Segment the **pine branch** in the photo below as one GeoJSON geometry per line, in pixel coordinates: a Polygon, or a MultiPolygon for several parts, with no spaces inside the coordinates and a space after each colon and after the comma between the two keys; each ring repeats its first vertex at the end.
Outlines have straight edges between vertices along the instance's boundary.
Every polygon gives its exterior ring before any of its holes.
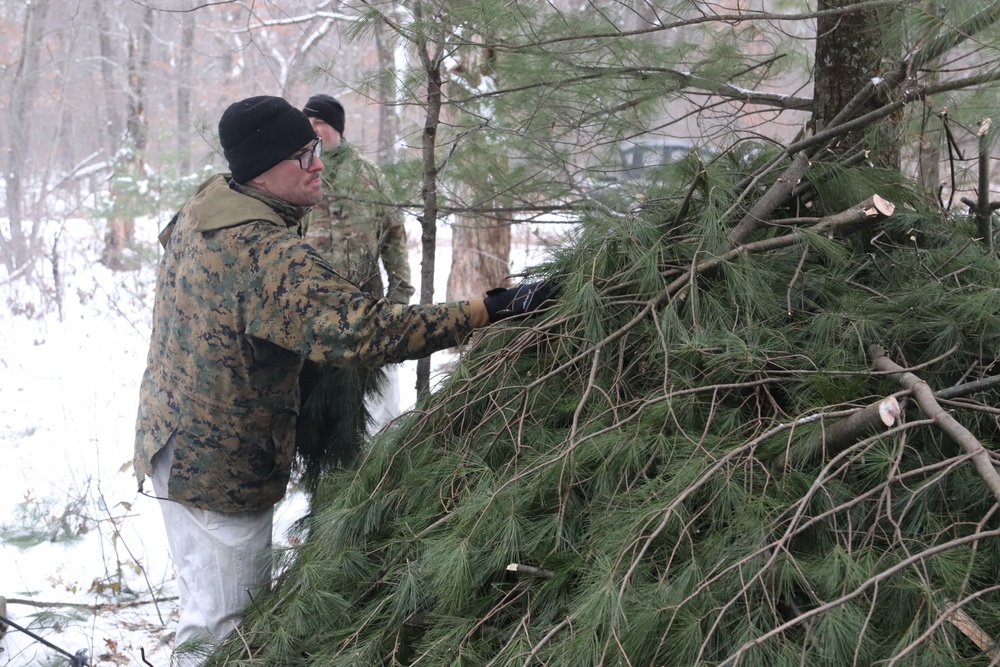
{"type": "Polygon", "coordinates": [[[533,566],[516,563],[510,563],[506,569],[508,571],[536,578],[550,578],[556,575],[554,572],[533,566]]]}
{"type": "Polygon", "coordinates": [[[734,228],[729,234],[728,238],[731,248],[744,244],[751,234],[762,226],[770,216],[786,199],[791,192],[799,183],[804,176],[810,165],[808,155],[801,153],[794,158],[793,162],[734,228]]]}
{"type": "Polygon", "coordinates": [[[828,611],[844,604],[860,596],[870,588],[875,587],[898,573],[931,557],[962,546],[992,538],[1000,538],[1000,529],[996,529],[963,536],[937,544],[921,551],[912,554],[866,580],[852,590],[834,599],[828,601],[775,627],[753,639],[746,642],[730,655],[718,663],[719,667],[738,664],[743,654],[750,649],[763,643],[769,639],[828,611]]]}
{"type": "MultiPolygon", "coordinates": [[[[622,582],[619,587],[619,594],[624,595],[631,578],[641,562],[644,555],[667,526],[671,517],[682,505],[684,501],[710,480],[712,476],[731,462],[751,453],[764,442],[776,434],[787,430],[794,425],[784,424],[775,427],[729,451],[726,455],[718,458],[691,482],[686,489],[658,512],[663,515],[662,519],[643,541],[634,558],[630,568],[622,578],[622,582]]],[[[794,534],[793,529],[798,526],[797,521],[793,520],[785,536],[777,543],[768,544],[719,573],[719,578],[726,570],[740,567],[740,562],[747,561],[763,553],[772,552],[772,560],[781,550],[781,546],[794,534]]],[[[711,584],[714,579],[710,577],[700,582],[699,588],[692,592],[678,607],[695,598],[701,589],[711,584]]],[[[821,474],[812,488],[818,488],[824,478],[821,474]]],[[[826,465],[828,469],[838,462],[835,460],[826,465]]],[[[799,502],[799,513],[806,503],[799,502]]],[[[844,508],[836,508],[829,512],[838,511],[844,508]]],[[[749,580],[743,590],[751,584],[749,580]]],[[[840,457],[846,457],[846,453],[842,453],[840,457]]],[[[814,517],[814,522],[821,517],[814,517]]]]}
{"type": "MultiPolygon", "coordinates": [[[[877,194],[839,213],[819,219],[809,230],[813,232],[823,232],[833,235],[850,233],[866,223],[881,221],[889,217],[894,213],[895,205],[877,194]]],[[[740,237],[750,234],[764,224],[757,214],[764,214],[763,210],[758,211],[756,207],[741,223],[742,230],[738,235],[735,228],[730,235],[730,241],[734,244],[732,249],[718,258],[704,262],[698,265],[695,272],[702,273],[743,254],[766,251],[793,245],[801,241],[801,235],[795,232],[785,236],[781,236],[750,243],[742,244],[740,237]]],[[[686,280],[686,275],[677,280],[686,280]]]]}
{"type": "MultiPolygon", "coordinates": [[[[813,445],[824,449],[828,455],[838,452],[861,439],[870,437],[882,429],[881,425],[892,426],[901,411],[897,399],[893,396],[889,396],[847,415],[828,428],[824,428],[817,436],[818,440],[813,445]]],[[[934,392],[935,399],[946,402],[950,399],[963,396],[992,387],[1000,383],[1000,376],[993,376],[977,381],[966,383],[934,392]]],[[[772,465],[773,469],[782,469],[787,462],[787,452],[780,455],[772,465]]],[[[1000,410],[962,403],[958,405],[972,409],[981,409],[992,414],[1000,414],[1000,410]]]]}
{"type": "MultiPolygon", "coordinates": [[[[742,199],[769,168],[785,155],[796,154],[790,166],[780,175],[769,189],[731,231],[727,237],[731,248],[741,245],[757,230],[764,226],[773,212],[784,203],[800,184],[810,165],[809,154],[800,149],[795,150],[790,146],[780,155],[773,160],[768,167],[763,168],[750,180],[740,184],[741,195],[723,216],[728,217],[736,208],[742,199]]],[[[894,210],[894,205],[875,194],[865,208],[875,208],[882,218],[891,216],[894,210]]],[[[824,141],[835,136],[848,132],[855,124],[860,124],[860,119],[835,126],[832,130],[814,135],[814,140],[822,136],[824,141]]],[[[837,221],[828,224],[839,225],[837,221]]]]}
{"type": "MultiPolygon", "coordinates": [[[[678,277],[652,298],[626,323],[606,337],[535,379],[526,389],[530,390],[557,376],[583,359],[621,338],[669,299],[675,296],[690,283],[694,276],[711,273],[723,264],[746,254],[774,250],[794,245],[803,241],[801,232],[796,231],[789,234],[737,246],[721,255],[694,265],[691,270],[678,277]]],[[[840,213],[820,219],[810,230],[836,234],[855,229],[861,223],[883,220],[894,212],[895,205],[877,194],[868,199],[840,213]]]]}
{"type": "MultiPolygon", "coordinates": [[[[853,450],[862,450],[868,441],[860,441],[838,455],[826,465],[808,493],[797,502],[798,512],[789,523],[789,527],[779,539],[766,544],[700,581],[698,586],[679,604],[678,608],[693,600],[706,589],[710,588],[727,574],[740,569],[747,563],[761,555],[769,553],[773,556],[783,551],[792,539],[840,512],[847,511],[869,499],[882,493],[892,484],[906,482],[909,478],[917,479],[937,469],[952,467],[965,459],[940,462],[904,472],[886,479],[847,502],[831,507],[799,523],[802,509],[811,499],[816,491],[822,487],[823,481],[838,474],[840,469],[850,464],[849,455],[853,450]]],[[[918,420],[894,428],[884,435],[892,435],[932,424],[932,420],[918,420]]],[[[785,423],[755,439],[750,443],[754,446],[795,425],[785,423]]],[[[740,591],[741,595],[752,582],[751,577],[740,591]]],[[[764,571],[771,561],[759,570],[764,571]]]]}
{"type": "Polygon", "coordinates": [[[939,399],[947,399],[965,396],[969,394],[988,389],[1000,384],[1000,375],[994,375],[975,381],[961,384],[934,392],[935,397],[939,399]]]}
{"type": "MultiPolygon", "coordinates": [[[[896,397],[889,396],[852,413],[848,417],[835,422],[830,428],[825,428],[825,421],[821,422],[824,426],[817,434],[809,449],[821,448],[829,455],[837,453],[858,441],[876,434],[885,427],[893,427],[900,414],[900,407],[896,397]]],[[[787,463],[788,451],[779,455],[771,466],[773,470],[782,470],[787,463]]]]}
{"type": "Polygon", "coordinates": [[[1000,474],[993,465],[987,451],[975,436],[961,425],[937,402],[932,391],[925,382],[915,375],[907,372],[889,359],[885,350],[878,346],[869,348],[873,358],[872,366],[877,369],[890,372],[892,378],[907,389],[911,390],[922,411],[938,425],[938,427],[969,454],[978,473],[987,487],[996,499],[1000,503],[1000,474]]]}
{"type": "MultiPolygon", "coordinates": [[[[900,407],[895,396],[889,396],[851,413],[847,417],[835,422],[831,427],[822,429],[811,444],[813,448],[823,448],[828,455],[838,452],[861,439],[875,435],[883,426],[891,428],[900,414],[900,407]]],[[[1000,381],[1000,375],[961,385],[933,393],[937,400],[946,400],[950,397],[963,396],[992,386],[1000,381]]],[[[782,469],[787,462],[787,453],[782,453],[772,465],[774,469],[782,469]]],[[[952,348],[944,356],[954,353],[957,348],[952,348]]]]}
{"type": "Polygon", "coordinates": [[[605,32],[598,32],[562,37],[555,37],[543,41],[535,40],[522,44],[494,44],[495,49],[513,51],[523,49],[533,50],[557,43],[581,41],[587,43],[606,38],[620,38],[675,31],[680,28],[708,23],[725,23],[736,24],[762,21],[797,22],[828,16],[836,16],[848,13],[895,6],[895,0],[870,0],[835,8],[792,14],[788,14],[750,10],[743,10],[738,13],[730,14],[703,13],[696,17],[666,23],[658,22],[654,27],[628,31],[620,30],[605,32]]]}
{"type": "MultiPolygon", "coordinates": [[[[778,557],[789,549],[793,537],[800,534],[810,526],[821,521],[824,515],[832,516],[860,502],[863,498],[859,497],[802,521],[808,511],[815,496],[823,492],[830,480],[836,477],[852,462],[848,457],[852,449],[861,448],[865,441],[854,445],[849,450],[842,452],[828,462],[817,476],[806,493],[795,503],[793,516],[788,520],[788,526],[778,539],[758,549],[752,554],[731,565],[727,569],[742,569],[742,564],[759,555],[769,554],[766,563],[761,566],[750,576],[741,573],[740,579],[744,582],[739,590],[717,614],[710,630],[705,637],[695,663],[701,664],[703,652],[707,649],[712,634],[717,630],[723,619],[723,611],[729,608],[745,595],[752,585],[773,567],[778,557]]],[[[710,586],[713,579],[721,579],[723,572],[719,572],[716,577],[703,580],[699,585],[699,589],[690,594],[685,602],[694,598],[699,591],[710,586]]],[[[795,624],[799,619],[806,625],[815,614],[813,609],[811,612],[797,616],[784,625],[795,624]]],[[[737,651],[736,657],[746,648],[755,643],[750,641],[737,651]]],[[[904,424],[893,430],[901,430],[914,426],[904,424]]],[[[863,495],[868,496],[874,495],[877,490],[873,488],[863,495]]],[[[889,487],[890,480],[886,480],[882,485],[883,489],[889,487]]],[[[761,438],[754,439],[759,443],[761,438]]]]}
{"type": "Polygon", "coordinates": [[[925,46],[916,50],[901,65],[896,76],[897,83],[902,83],[907,77],[909,73],[918,71],[926,65],[1000,20],[1000,1],[994,1],[962,24],[941,34],[925,46]]]}
{"type": "Polygon", "coordinates": [[[545,644],[549,641],[561,630],[572,623],[573,617],[569,616],[552,628],[531,650],[523,663],[522,667],[529,667],[535,657],[545,644]]]}

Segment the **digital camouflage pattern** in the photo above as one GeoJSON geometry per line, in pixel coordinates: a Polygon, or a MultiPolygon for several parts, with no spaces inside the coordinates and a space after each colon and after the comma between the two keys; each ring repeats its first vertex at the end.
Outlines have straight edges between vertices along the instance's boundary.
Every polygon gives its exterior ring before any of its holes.
{"type": "Polygon", "coordinates": [[[151,460],[173,435],[176,450],[168,484],[168,498],[199,508],[223,512],[248,511],[270,507],[284,496],[294,455],[295,427],[299,403],[298,377],[304,358],[341,366],[377,366],[421,357],[456,344],[473,329],[469,302],[407,307],[372,298],[335,273],[326,258],[299,237],[299,222],[306,209],[292,207],[245,186],[233,185],[221,175],[208,180],[160,236],[165,249],[159,270],[147,367],[141,382],[134,463],[139,485],[151,472],[151,460]]]}
{"type": "Polygon", "coordinates": [[[335,269],[370,295],[387,298],[396,303],[408,303],[415,290],[412,284],[407,252],[407,240],[401,210],[387,203],[383,176],[377,166],[366,159],[350,144],[343,144],[323,154],[324,200],[303,219],[304,238],[330,260],[335,269]],[[380,260],[384,266],[389,285],[386,291],[379,268],[380,260]]]}

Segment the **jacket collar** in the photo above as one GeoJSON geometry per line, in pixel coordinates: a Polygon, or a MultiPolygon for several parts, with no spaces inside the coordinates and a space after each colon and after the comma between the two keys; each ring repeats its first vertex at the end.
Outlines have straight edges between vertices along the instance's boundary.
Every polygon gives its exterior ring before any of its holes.
{"type": "Polygon", "coordinates": [[[282,223],[287,227],[299,226],[301,220],[312,207],[296,206],[250,185],[237,183],[229,178],[228,183],[230,189],[238,193],[245,195],[263,203],[281,218],[282,223]]]}
{"type": "MultiPolygon", "coordinates": [[[[185,221],[194,232],[206,232],[240,225],[253,221],[265,221],[285,228],[296,227],[311,207],[295,206],[254,187],[234,182],[229,174],[218,174],[211,177],[202,184],[193,198],[185,207],[185,221]]],[[[177,214],[159,235],[160,243],[165,247],[181,216],[177,214]]]]}

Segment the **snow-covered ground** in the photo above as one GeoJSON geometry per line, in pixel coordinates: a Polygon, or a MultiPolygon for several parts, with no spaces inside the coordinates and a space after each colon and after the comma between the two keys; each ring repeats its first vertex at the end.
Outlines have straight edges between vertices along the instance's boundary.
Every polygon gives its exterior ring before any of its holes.
{"type": "MultiPolygon", "coordinates": [[[[131,464],[138,386],[145,362],[155,279],[155,237],[159,221],[138,224],[137,234],[151,249],[141,271],[112,273],[99,263],[103,232],[101,224],[82,220],[67,224],[58,245],[62,300],[61,319],[54,298],[52,264],[44,259],[38,265],[48,292],[0,274],[0,599],[0,614],[57,646],[52,648],[10,627],[0,640],[0,666],[71,665],[67,656],[85,648],[90,665],[143,665],[167,666],[176,604],[176,591],[157,501],[138,494],[131,464]]],[[[536,224],[515,229],[511,263],[513,272],[537,260],[536,224]]],[[[274,538],[278,543],[305,507],[301,495],[293,494],[278,505],[274,538]]],[[[438,301],[444,298],[450,255],[450,237],[446,227],[439,234],[435,289],[438,301]]],[[[401,366],[401,407],[414,403],[415,361],[401,366]]],[[[409,223],[413,277],[419,282],[419,229],[409,223]]],[[[449,358],[446,352],[433,357],[437,369],[449,358]]]]}

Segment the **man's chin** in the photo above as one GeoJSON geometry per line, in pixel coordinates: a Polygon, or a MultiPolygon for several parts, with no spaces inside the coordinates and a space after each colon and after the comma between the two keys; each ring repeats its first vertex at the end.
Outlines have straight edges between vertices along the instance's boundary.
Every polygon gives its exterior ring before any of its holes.
{"type": "Polygon", "coordinates": [[[308,198],[311,203],[308,205],[313,206],[319,204],[322,200],[323,195],[321,183],[310,189],[307,195],[308,198]]]}

